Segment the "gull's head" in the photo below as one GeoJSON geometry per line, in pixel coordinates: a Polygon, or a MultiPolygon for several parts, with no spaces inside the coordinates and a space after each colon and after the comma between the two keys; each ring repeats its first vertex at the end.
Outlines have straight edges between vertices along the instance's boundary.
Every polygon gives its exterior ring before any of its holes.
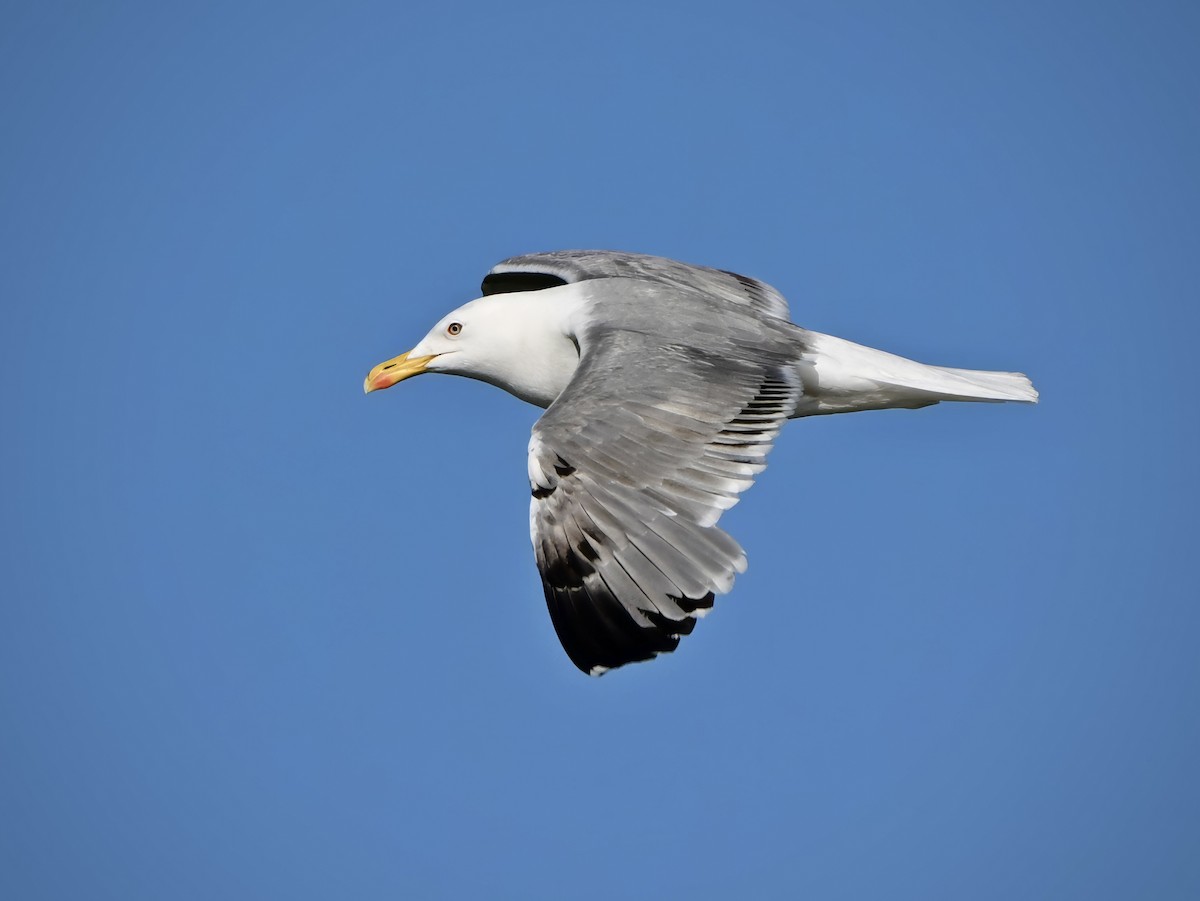
{"type": "Polygon", "coordinates": [[[425,372],[440,372],[469,377],[494,384],[524,400],[545,407],[565,388],[578,363],[579,351],[572,334],[571,312],[578,304],[578,285],[567,285],[536,291],[491,295],[476,299],[444,316],[417,345],[406,353],[373,367],[363,385],[367,394],[425,372]]]}
{"type": "Polygon", "coordinates": [[[512,340],[512,327],[499,315],[494,302],[489,303],[490,298],[479,298],[445,315],[416,346],[407,352],[374,367],[363,382],[366,393],[389,387],[408,378],[426,372],[438,372],[479,377],[499,365],[503,365],[511,354],[506,351],[512,340]]]}

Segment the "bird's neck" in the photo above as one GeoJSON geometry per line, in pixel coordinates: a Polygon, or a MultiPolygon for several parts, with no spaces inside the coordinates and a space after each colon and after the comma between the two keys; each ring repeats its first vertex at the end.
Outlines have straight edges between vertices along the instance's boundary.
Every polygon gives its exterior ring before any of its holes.
{"type": "Polygon", "coordinates": [[[573,376],[579,361],[579,351],[575,336],[583,300],[584,284],[571,284],[543,290],[495,296],[508,334],[506,357],[495,370],[480,377],[525,401],[543,408],[548,407],[565,388],[573,376]]]}

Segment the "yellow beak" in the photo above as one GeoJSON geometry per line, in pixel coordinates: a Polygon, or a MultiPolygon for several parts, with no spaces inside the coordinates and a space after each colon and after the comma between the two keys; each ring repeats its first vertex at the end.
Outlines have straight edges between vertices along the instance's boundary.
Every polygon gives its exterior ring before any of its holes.
{"type": "Polygon", "coordinates": [[[419,374],[425,371],[428,364],[436,355],[419,356],[410,358],[409,353],[405,353],[376,366],[371,370],[364,381],[364,392],[369,394],[373,391],[387,388],[403,380],[419,374]]]}

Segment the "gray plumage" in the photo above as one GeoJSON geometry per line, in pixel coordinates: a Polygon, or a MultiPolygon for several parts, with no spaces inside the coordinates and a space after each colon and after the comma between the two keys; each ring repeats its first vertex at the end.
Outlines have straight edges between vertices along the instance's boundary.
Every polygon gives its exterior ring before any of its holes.
{"type": "Polygon", "coordinates": [[[696,614],[712,606],[715,593],[726,593],[747,563],[740,545],[714,524],[762,470],[781,426],[795,408],[801,385],[792,368],[800,348],[798,329],[764,310],[770,289],[749,293],[732,277],[638,258],[631,261],[604,255],[605,267],[585,271],[638,271],[638,276],[601,276],[588,298],[602,316],[588,317],[579,333],[580,363],[572,381],[535,426],[530,451],[548,484],[535,487],[530,519],[535,551],[552,619],[573,662],[591,674],[670,650],[694,627],[696,614]]]}

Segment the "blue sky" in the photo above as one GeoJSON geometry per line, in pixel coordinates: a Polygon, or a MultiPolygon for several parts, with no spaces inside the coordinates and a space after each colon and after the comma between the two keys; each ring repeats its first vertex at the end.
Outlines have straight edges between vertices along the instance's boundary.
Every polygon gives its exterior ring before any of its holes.
{"type": "Polygon", "coordinates": [[[0,460],[0,896],[25,899],[392,898],[1193,898],[1200,895],[1200,829],[1195,354],[1200,256],[1200,16],[1192,3],[798,3],[522,4],[6,4],[0,16],[0,368],[4,426],[0,460]],[[568,246],[633,249],[741,271],[780,287],[800,324],[934,363],[1028,371],[1043,394],[1039,408],[951,405],[790,423],[757,487],[723,521],[750,553],[750,570],[675,655],[591,681],[572,668],[553,636],[528,542],[525,446],[537,411],[484,384],[431,376],[364,398],[365,370],[412,345],[443,313],[474,296],[483,271],[506,255],[568,246]]]}

